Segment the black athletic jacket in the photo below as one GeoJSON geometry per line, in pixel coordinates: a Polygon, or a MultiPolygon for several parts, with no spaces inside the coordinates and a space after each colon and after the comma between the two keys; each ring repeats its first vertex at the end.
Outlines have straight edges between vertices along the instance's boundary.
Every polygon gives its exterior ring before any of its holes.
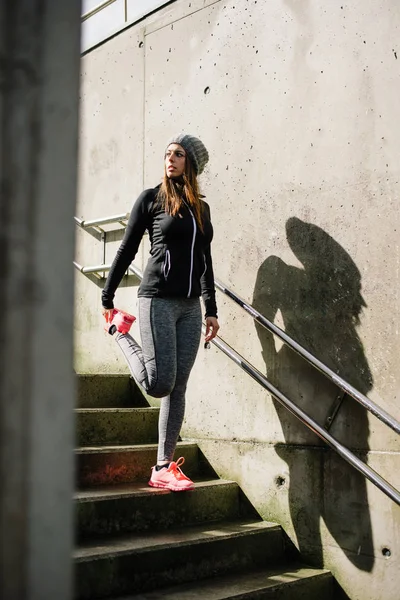
{"type": "Polygon", "coordinates": [[[173,217],[168,215],[157,200],[158,187],[143,191],[133,206],[123,240],[114,260],[102,294],[102,303],[105,308],[113,308],[113,300],[115,292],[129,266],[134,259],[143,236],[147,228],[151,243],[150,255],[138,293],[138,297],[161,297],[194,298],[202,295],[206,311],[205,316],[217,316],[213,269],[210,249],[213,233],[208,204],[203,199],[203,234],[199,229],[194,216],[188,205],[184,201],[179,214],[173,217]]]}

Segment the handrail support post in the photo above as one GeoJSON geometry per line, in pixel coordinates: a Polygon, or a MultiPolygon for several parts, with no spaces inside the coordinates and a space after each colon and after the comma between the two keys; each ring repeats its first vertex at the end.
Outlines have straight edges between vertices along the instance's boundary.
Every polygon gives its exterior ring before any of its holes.
{"type": "Polygon", "coordinates": [[[347,395],[345,391],[339,391],[332,405],[330,413],[327,417],[325,423],[324,427],[328,432],[332,426],[335,419],[342,405],[344,400],[347,395]]]}
{"type": "MultiPolygon", "coordinates": [[[[101,247],[100,264],[105,264],[106,258],[106,233],[103,229],[101,232],[101,239],[100,237],[101,243],[101,247]]],[[[105,271],[103,271],[101,277],[105,279],[105,271]]]]}

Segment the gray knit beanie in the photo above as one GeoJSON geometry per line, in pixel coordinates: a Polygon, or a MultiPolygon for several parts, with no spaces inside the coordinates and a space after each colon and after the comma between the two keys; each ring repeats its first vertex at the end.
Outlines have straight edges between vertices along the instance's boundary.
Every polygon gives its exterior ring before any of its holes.
{"type": "Polygon", "coordinates": [[[200,175],[203,171],[209,159],[209,154],[203,143],[196,137],[186,134],[178,134],[171,138],[168,143],[167,146],[174,143],[182,146],[189,156],[195,168],[197,175],[200,175]]]}

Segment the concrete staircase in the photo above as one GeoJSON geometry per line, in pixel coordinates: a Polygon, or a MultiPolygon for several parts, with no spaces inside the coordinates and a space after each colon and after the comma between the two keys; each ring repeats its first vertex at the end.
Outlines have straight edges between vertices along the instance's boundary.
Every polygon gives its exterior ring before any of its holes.
{"type": "Polygon", "coordinates": [[[108,598],[122,600],[147,599],[206,600],[275,598],[281,600],[335,600],[336,584],[330,572],[309,568],[300,564],[292,546],[279,525],[262,521],[235,482],[219,480],[195,444],[179,442],[176,456],[185,456],[184,472],[196,481],[196,489],[190,492],[173,493],[148,487],[147,482],[156,454],[158,408],[150,407],[129,376],[80,376],[77,415],[77,469],[78,489],[75,495],[76,508],[77,546],[75,553],[76,599],[81,600],[108,598]]]}

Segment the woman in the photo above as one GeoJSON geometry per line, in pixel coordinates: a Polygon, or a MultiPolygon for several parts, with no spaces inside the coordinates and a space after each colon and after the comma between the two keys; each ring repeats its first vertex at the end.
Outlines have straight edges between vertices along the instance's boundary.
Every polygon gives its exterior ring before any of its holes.
{"type": "Polygon", "coordinates": [[[177,491],[193,489],[193,482],[179,469],[185,459],[174,462],[173,458],[184,416],[186,386],[198,350],[201,333],[201,312],[199,296],[202,295],[205,306],[206,329],[205,342],[212,340],[219,330],[210,244],[213,236],[209,207],[200,194],[197,179],[208,161],[208,152],[200,140],[190,135],[180,134],[171,140],[166,148],[164,175],[162,184],[141,194],[132,209],[124,238],[112,265],[102,295],[103,313],[106,319],[106,329],[116,340],[126,358],[133,376],[147,394],[162,399],[159,420],[159,439],[157,463],[152,469],[149,485],[177,491]],[[151,246],[150,255],[138,293],[139,303],[139,319],[142,347],[127,333],[135,318],[114,308],[113,302],[114,294],[122,278],[135,256],[146,228],[148,230],[151,246]]]}

